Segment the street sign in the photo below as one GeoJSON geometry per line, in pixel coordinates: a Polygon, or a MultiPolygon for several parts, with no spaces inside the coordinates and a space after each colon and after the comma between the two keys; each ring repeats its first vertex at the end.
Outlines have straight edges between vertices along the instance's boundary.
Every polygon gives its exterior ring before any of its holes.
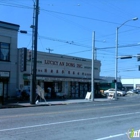
{"type": "Polygon", "coordinates": [[[88,101],[91,97],[91,92],[87,92],[85,99],[88,99],[88,101]]]}
{"type": "Polygon", "coordinates": [[[120,56],[120,59],[128,59],[132,58],[131,54],[130,56],[120,56]]]}

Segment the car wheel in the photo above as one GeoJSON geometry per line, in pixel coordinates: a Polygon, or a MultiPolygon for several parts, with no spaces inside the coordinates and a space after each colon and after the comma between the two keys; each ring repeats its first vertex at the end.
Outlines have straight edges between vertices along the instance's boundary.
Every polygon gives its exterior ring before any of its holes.
{"type": "Polygon", "coordinates": [[[121,96],[120,92],[119,94],[118,92],[118,96],[121,96]]]}

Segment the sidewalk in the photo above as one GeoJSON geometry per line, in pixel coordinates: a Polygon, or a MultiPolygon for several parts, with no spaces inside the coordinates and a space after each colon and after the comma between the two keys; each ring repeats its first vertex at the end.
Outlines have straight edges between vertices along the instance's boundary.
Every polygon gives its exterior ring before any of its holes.
{"type": "MultiPolygon", "coordinates": [[[[83,99],[61,99],[59,100],[47,100],[46,102],[42,101],[35,104],[30,104],[30,103],[29,101],[15,102],[8,103],[4,105],[0,106],[0,108],[12,108],[27,107],[33,107],[42,106],[46,106],[61,105],[75,104],[80,103],[87,103],[92,102],[91,100],[83,99]]],[[[93,100],[95,101],[93,102],[101,102],[112,101],[111,99],[103,98],[97,98],[93,100]]]]}

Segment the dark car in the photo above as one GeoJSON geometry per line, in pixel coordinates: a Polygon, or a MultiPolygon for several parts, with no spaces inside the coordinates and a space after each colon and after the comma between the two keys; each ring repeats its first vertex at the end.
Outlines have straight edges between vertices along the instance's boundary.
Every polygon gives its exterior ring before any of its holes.
{"type": "Polygon", "coordinates": [[[23,90],[21,93],[22,99],[25,100],[29,99],[30,95],[30,91],[28,90],[23,90]]]}
{"type": "Polygon", "coordinates": [[[140,89],[136,89],[136,94],[140,94],[140,89]]]}

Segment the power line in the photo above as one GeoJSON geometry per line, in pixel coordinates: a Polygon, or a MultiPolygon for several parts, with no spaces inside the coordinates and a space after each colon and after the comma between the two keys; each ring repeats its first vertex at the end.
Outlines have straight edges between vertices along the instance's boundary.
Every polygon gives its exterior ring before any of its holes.
{"type": "MultiPolygon", "coordinates": [[[[64,15],[75,17],[80,18],[91,20],[102,22],[104,22],[112,24],[121,24],[119,23],[114,22],[110,21],[107,21],[99,19],[95,19],[95,18],[88,17],[77,15],[66,13],[55,11],[53,11],[39,8],[41,9],[39,10],[45,11],[51,13],[59,14],[64,15]]],[[[15,7],[24,8],[33,9],[33,7],[23,5],[11,3],[7,4],[2,3],[4,4],[0,4],[1,5],[15,7]]],[[[124,26],[135,27],[140,28],[140,27],[128,25],[126,25],[124,26]]],[[[5,3],[7,3],[6,1],[5,3]]]]}
{"type": "MultiPolygon", "coordinates": [[[[40,10],[53,13],[64,15],[75,17],[80,18],[91,20],[102,22],[106,22],[107,23],[120,25],[120,23],[113,22],[111,21],[107,21],[99,19],[95,19],[90,17],[88,17],[77,15],[67,13],[57,12],[59,11],[54,11],[43,9],[40,10]]],[[[140,27],[130,25],[126,25],[124,26],[135,27],[140,28],[140,27]]]]}

